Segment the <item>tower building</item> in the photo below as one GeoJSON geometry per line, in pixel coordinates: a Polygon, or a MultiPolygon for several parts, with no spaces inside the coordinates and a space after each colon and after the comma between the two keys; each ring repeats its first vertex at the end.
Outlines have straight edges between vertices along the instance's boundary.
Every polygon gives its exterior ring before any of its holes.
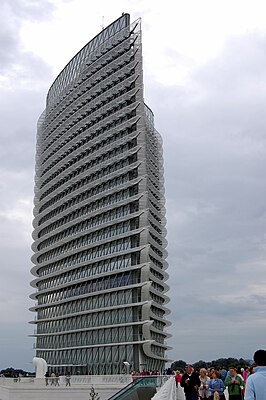
{"type": "Polygon", "coordinates": [[[122,372],[123,362],[127,361],[133,369],[163,369],[166,361],[168,314],[166,244],[166,230],[162,146],[161,137],[154,127],[153,112],[144,104],[140,20],[130,23],[130,14],[124,14],[104,29],[79,51],[57,77],[48,92],[45,110],[38,121],[37,140],[34,220],[32,269],[34,293],[30,296],[36,303],[31,309],[35,314],[36,356],[44,358],[53,371],[89,374],[112,374],[122,372]]]}

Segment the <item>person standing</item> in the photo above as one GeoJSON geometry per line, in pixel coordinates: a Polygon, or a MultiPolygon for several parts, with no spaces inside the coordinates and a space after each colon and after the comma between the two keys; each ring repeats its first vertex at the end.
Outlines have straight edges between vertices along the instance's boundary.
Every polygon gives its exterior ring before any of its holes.
{"type": "Polygon", "coordinates": [[[229,374],[225,380],[224,385],[229,388],[228,389],[229,395],[229,400],[242,400],[242,395],[241,393],[243,385],[243,379],[238,376],[236,368],[230,366],[229,370],[229,374]]]}
{"type": "Polygon", "coordinates": [[[242,374],[244,382],[246,382],[249,370],[249,366],[246,366],[244,369],[243,373],[242,374]]]}
{"type": "Polygon", "coordinates": [[[225,367],[222,367],[220,371],[219,370],[220,374],[220,377],[224,383],[225,380],[227,375],[227,371],[225,367]]]}
{"type": "Polygon", "coordinates": [[[199,377],[201,384],[199,388],[199,391],[200,399],[204,399],[209,398],[210,394],[208,387],[209,387],[210,379],[207,375],[207,371],[205,368],[201,368],[200,371],[199,377]]]}
{"type": "Polygon", "coordinates": [[[223,379],[220,379],[218,371],[214,370],[212,373],[212,377],[209,384],[210,398],[211,400],[215,400],[215,398],[217,398],[223,400],[224,400],[224,393],[223,395],[224,388],[224,384],[222,380],[223,379]]]}
{"type": "Polygon", "coordinates": [[[180,382],[180,386],[184,388],[184,392],[185,394],[186,400],[198,400],[198,390],[200,386],[201,383],[199,377],[197,373],[193,371],[193,367],[191,365],[187,365],[185,369],[185,372],[182,377],[180,382]]]}
{"type": "Polygon", "coordinates": [[[49,384],[49,373],[48,370],[45,374],[45,383],[47,387],[49,384]]]}
{"type": "Polygon", "coordinates": [[[51,386],[55,386],[55,374],[53,371],[50,376],[51,386]]]}
{"type": "Polygon", "coordinates": [[[246,384],[246,387],[244,396],[244,400],[266,400],[266,350],[257,350],[254,354],[253,358],[256,365],[254,368],[254,374],[248,376],[246,384]]]}
{"type": "Polygon", "coordinates": [[[66,386],[71,386],[71,377],[70,372],[67,372],[65,378],[66,386]]]}
{"type": "Polygon", "coordinates": [[[175,377],[176,387],[178,387],[181,381],[182,376],[179,370],[176,370],[175,373],[175,377]]]}
{"type": "Polygon", "coordinates": [[[55,380],[55,386],[60,386],[60,378],[58,373],[56,373],[55,380]]]}

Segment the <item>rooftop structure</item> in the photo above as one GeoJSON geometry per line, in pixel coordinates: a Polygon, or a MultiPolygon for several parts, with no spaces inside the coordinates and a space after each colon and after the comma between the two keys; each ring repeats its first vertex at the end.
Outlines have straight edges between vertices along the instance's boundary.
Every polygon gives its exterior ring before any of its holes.
{"type": "Polygon", "coordinates": [[[36,356],[46,360],[50,369],[62,373],[69,371],[73,374],[113,374],[122,372],[128,362],[131,369],[163,369],[166,361],[167,315],[167,264],[162,143],[159,133],[155,130],[153,112],[144,104],[143,87],[140,19],[131,24],[129,14],[124,14],[88,43],[67,65],[53,83],[47,95],[46,108],[38,121],[33,246],[32,273],[35,277],[31,284],[37,290],[30,297],[36,302],[32,309],[35,313],[36,356]]]}

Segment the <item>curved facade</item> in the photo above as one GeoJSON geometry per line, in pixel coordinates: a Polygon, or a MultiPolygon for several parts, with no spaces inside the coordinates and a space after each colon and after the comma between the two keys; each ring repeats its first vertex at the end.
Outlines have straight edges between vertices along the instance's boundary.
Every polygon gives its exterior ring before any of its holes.
{"type": "Polygon", "coordinates": [[[108,374],[121,373],[124,360],[128,361],[133,369],[163,369],[166,361],[167,315],[167,264],[162,147],[161,137],[155,129],[151,110],[144,104],[143,89],[140,21],[130,24],[130,15],[124,14],[88,43],[70,62],[59,75],[49,90],[46,107],[38,122],[34,219],[32,273],[35,277],[31,284],[36,290],[31,297],[36,301],[32,309],[37,315],[35,320],[36,356],[46,360],[50,368],[63,374],[67,369],[73,373],[108,374]]]}

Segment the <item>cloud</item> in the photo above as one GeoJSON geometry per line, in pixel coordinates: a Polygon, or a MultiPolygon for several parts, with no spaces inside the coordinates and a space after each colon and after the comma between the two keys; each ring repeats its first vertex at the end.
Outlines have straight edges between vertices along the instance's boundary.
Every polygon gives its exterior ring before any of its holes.
{"type": "MultiPolygon", "coordinates": [[[[38,21],[49,18],[55,9],[55,3],[58,3],[58,0],[54,1],[46,0],[38,1],[40,0],[14,0],[11,2],[8,0],[2,0],[1,5],[2,11],[4,11],[11,19],[15,19],[17,23],[22,23],[26,20],[30,20],[38,21]]],[[[8,23],[10,24],[10,20],[8,23]]]]}
{"type": "Polygon", "coordinates": [[[28,363],[33,354],[32,345],[33,340],[26,336],[32,332],[32,327],[27,322],[34,318],[28,310],[33,302],[28,297],[32,290],[29,285],[31,263],[30,258],[32,254],[31,249],[32,216],[35,146],[35,142],[37,119],[44,107],[45,94],[51,77],[51,68],[39,57],[28,51],[24,50],[20,37],[20,31],[26,20],[47,18],[53,7],[47,10],[48,1],[19,1],[15,0],[11,2],[5,0],[0,3],[1,18],[0,37],[0,56],[1,60],[0,73],[0,108],[1,130],[0,157],[0,239],[1,271],[0,294],[1,308],[0,312],[1,324],[1,369],[10,366],[34,369],[28,363]]]}
{"type": "MultiPolygon", "coordinates": [[[[20,368],[30,372],[35,370],[32,364],[32,360],[35,354],[34,353],[32,339],[28,336],[31,332],[27,328],[31,326],[26,324],[22,325],[20,321],[13,320],[7,322],[1,323],[0,329],[1,341],[0,345],[1,359],[1,369],[11,367],[16,368],[20,368]]],[[[19,315],[20,309],[17,309],[15,315],[19,315]]]]}
{"type": "Polygon", "coordinates": [[[266,75],[265,37],[255,35],[237,36],[229,39],[219,57],[192,71],[185,86],[163,86],[158,83],[146,89],[151,99],[148,103],[155,112],[156,124],[164,139],[164,149],[168,227],[169,274],[171,278],[170,293],[173,325],[171,329],[173,336],[168,343],[174,347],[170,356],[175,359],[180,357],[180,352],[191,361],[201,359],[209,360],[214,353],[212,341],[205,340],[204,334],[216,335],[222,341],[226,341],[227,335],[232,334],[234,339],[230,342],[228,337],[227,351],[233,356],[251,355],[258,343],[257,333],[253,333],[248,325],[259,326],[260,336],[266,327],[264,307],[265,298],[266,262],[265,233],[266,217],[264,172],[266,168],[265,145],[265,89],[266,75]],[[200,349],[190,343],[198,343],[201,336],[200,349]],[[249,347],[244,343],[250,333],[249,347]],[[235,345],[236,338],[241,345],[235,345]],[[224,330],[229,331],[223,336],[224,330]],[[186,340],[187,333],[190,339],[186,340]]]}
{"type": "MultiPolygon", "coordinates": [[[[25,22],[34,20],[36,22],[46,18],[51,15],[54,9],[52,2],[45,0],[41,2],[36,0],[15,0],[11,2],[7,0],[2,0],[0,6],[1,19],[0,36],[0,55],[1,59],[0,74],[9,74],[14,69],[21,68],[20,61],[24,54],[23,53],[22,42],[20,38],[20,32],[25,22]]],[[[28,54],[28,57],[34,58],[34,55],[28,54]]]]}

